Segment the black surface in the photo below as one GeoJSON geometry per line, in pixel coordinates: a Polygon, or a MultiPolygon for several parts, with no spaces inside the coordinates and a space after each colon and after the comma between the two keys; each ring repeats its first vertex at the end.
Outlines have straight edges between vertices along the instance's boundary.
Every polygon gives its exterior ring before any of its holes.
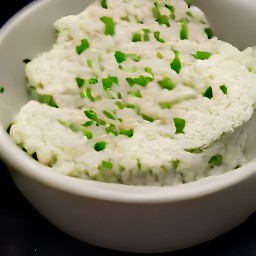
{"type": "MultiPolygon", "coordinates": [[[[89,245],[70,237],[57,229],[41,216],[28,202],[16,188],[4,164],[0,160],[0,256],[28,256],[32,255],[45,256],[64,256],[73,255],[77,256],[92,255],[104,255],[123,256],[136,255],[129,253],[123,253],[104,249],[89,245]]],[[[206,243],[188,249],[162,254],[169,256],[185,256],[189,255],[206,256],[256,256],[256,213],[249,218],[249,219],[239,226],[216,239],[206,243]]],[[[0,10],[0,26],[5,23],[8,18],[18,11],[18,10],[31,1],[28,0],[1,1],[0,10]]]]}

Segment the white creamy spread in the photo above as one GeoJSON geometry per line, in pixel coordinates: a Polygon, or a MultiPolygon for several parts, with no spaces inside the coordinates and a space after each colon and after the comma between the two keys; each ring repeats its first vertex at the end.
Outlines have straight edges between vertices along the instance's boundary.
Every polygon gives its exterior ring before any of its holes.
{"type": "Polygon", "coordinates": [[[256,100],[256,82],[254,48],[241,52],[231,45],[212,36],[206,19],[201,11],[182,0],[104,0],[95,2],[78,15],[71,15],[57,20],[54,25],[58,33],[58,38],[52,49],[36,56],[26,65],[26,74],[29,86],[36,97],[27,103],[21,110],[10,129],[10,135],[16,143],[42,163],[51,167],[54,171],[70,176],[101,181],[134,185],[169,185],[190,182],[212,175],[219,174],[237,168],[245,163],[244,151],[246,138],[246,124],[252,117],[256,100]]]}

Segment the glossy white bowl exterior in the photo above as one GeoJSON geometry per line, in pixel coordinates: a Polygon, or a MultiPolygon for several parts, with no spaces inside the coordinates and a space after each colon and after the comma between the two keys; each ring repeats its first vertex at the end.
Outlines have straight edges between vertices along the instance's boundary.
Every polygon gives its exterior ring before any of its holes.
{"type": "Polygon", "coordinates": [[[18,110],[28,100],[25,85],[23,58],[31,58],[36,54],[50,48],[55,39],[52,23],[59,17],[70,14],[75,14],[83,10],[91,1],[81,0],[42,0],[29,5],[10,20],[0,33],[0,84],[6,88],[4,94],[0,94],[0,140],[0,156],[7,165],[17,186],[28,200],[44,217],[61,230],[83,241],[99,246],[123,251],[140,252],[165,252],[189,247],[207,241],[224,233],[241,223],[251,215],[256,209],[256,159],[254,161],[256,136],[252,125],[248,142],[247,156],[251,161],[247,166],[218,176],[210,177],[189,184],[170,187],[138,187],[103,183],[72,178],[57,174],[29,157],[12,142],[5,130],[18,110]]]}

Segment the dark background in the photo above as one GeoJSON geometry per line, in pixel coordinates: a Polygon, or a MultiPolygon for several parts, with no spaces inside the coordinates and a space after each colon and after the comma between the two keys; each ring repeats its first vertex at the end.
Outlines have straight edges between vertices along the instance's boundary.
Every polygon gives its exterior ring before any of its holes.
{"type": "MultiPolygon", "coordinates": [[[[118,252],[104,249],[89,245],[70,237],[57,229],[41,216],[27,201],[14,185],[8,172],[4,164],[0,160],[0,256],[29,256],[33,255],[44,256],[66,256],[99,255],[128,256],[137,255],[135,254],[118,252]]],[[[242,224],[218,238],[206,243],[193,247],[179,251],[162,254],[168,256],[185,256],[189,255],[206,256],[256,256],[256,213],[242,224]]],[[[14,14],[20,9],[31,1],[29,0],[10,0],[6,1],[1,1],[0,8],[0,27],[14,14]]]]}

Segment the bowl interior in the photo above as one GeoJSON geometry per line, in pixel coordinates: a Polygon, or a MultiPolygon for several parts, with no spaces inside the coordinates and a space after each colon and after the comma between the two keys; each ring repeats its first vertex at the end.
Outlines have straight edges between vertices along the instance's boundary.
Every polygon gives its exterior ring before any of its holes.
{"type": "Polygon", "coordinates": [[[10,124],[22,105],[26,103],[29,99],[27,93],[23,59],[32,58],[37,54],[50,48],[57,38],[53,26],[53,22],[60,17],[81,12],[81,11],[94,0],[38,0],[27,6],[7,22],[0,32],[0,84],[5,87],[5,92],[0,95],[0,138],[1,142],[0,147],[0,157],[11,167],[20,171],[26,175],[63,190],[68,190],[73,193],[89,195],[93,197],[98,197],[111,200],[124,201],[134,200],[138,202],[141,201],[159,202],[159,199],[164,200],[177,200],[204,195],[224,188],[230,186],[250,177],[255,174],[256,162],[254,161],[256,150],[254,143],[256,138],[254,134],[255,126],[253,122],[250,127],[250,140],[248,140],[248,147],[246,153],[250,162],[247,166],[229,172],[221,175],[205,178],[199,181],[188,184],[162,188],[154,187],[137,187],[121,185],[100,183],[99,182],[79,180],[74,178],[66,177],[53,173],[50,169],[38,163],[29,157],[12,142],[5,130],[10,124]],[[15,154],[15,161],[12,160],[15,154]]]}

